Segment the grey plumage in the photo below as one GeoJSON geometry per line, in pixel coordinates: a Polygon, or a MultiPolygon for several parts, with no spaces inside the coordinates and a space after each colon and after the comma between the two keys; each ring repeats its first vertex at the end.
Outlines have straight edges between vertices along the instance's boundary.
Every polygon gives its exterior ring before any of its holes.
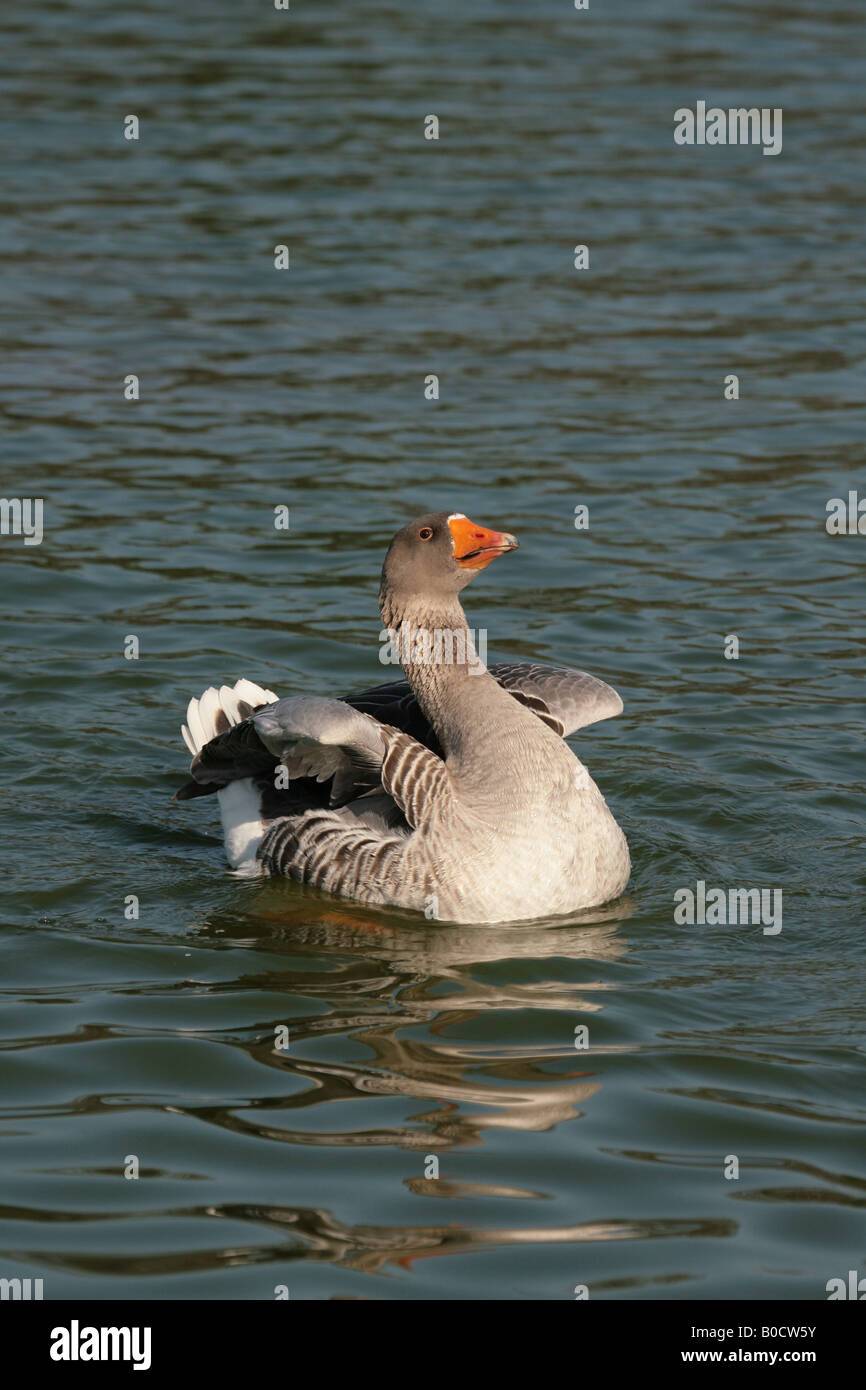
{"type": "MultiPolygon", "coordinates": [[[[508,662],[480,671],[467,663],[419,663],[405,660],[406,680],[385,683],[341,700],[301,696],[259,702],[249,681],[220,697],[189,717],[215,736],[197,745],[189,782],[177,799],[245,786],[253,789],[254,811],[234,809],[232,827],[223,812],[228,843],[240,820],[245,834],[256,817],[249,839],[259,868],[357,901],[412,907],[444,920],[474,922],[511,920],[593,906],[622,892],[629,871],[628,848],[599,791],[562,737],[622,711],[622,700],[610,686],[585,672],[530,662],[508,662]]],[[[456,595],[467,579],[459,570],[482,568],[487,532],[462,518],[437,514],[408,526],[396,538],[383,571],[381,611],[385,623],[410,622],[415,630],[465,630],[465,618],[456,595]],[[457,553],[457,538],[465,536],[468,549],[457,553]]],[[[497,549],[514,548],[507,536],[497,549]]]]}

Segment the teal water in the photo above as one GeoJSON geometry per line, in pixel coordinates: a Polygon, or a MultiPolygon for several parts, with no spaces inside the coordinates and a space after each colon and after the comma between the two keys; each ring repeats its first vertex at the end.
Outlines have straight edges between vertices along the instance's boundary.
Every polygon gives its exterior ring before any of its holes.
{"type": "Polygon", "coordinates": [[[0,972],[0,1276],[43,1277],[46,1297],[268,1299],[284,1284],[293,1298],[570,1299],[579,1283],[595,1298],[824,1298],[827,1279],[864,1271],[863,868],[863,536],[828,536],[825,505],[864,478],[863,76],[863,17],[856,6],[624,0],[579,14],[560,0],[306,5],[141,2],[130,9],[81,1],[18,8],[3,44],[2,495],[45,499],[43,544],[2,536],[4,707],[0,972]],[[377,576],[389,537],[413,514],[443,507],[520,535],[521,552],[493,566],[464,594],[470,623],[488,629],[490,660],[522,656],[590,669],[621,691],[626,712],[574,740],[631,841],[635,874],[624,899],[580,919],[488,928],[444,927],[226,873],[215,806],[171,802],[188,762],[178,731],[189,695],[243,674],[282,693],[335,694],[379,680],[377,576]],[[784,108],[784,152],[673,146],[673,110],[696,101],[784,108]],[[783,891],[783,927],[680,925],[673,894],[697,883],[783,891]],[[291,246],[291,270],[273,270],[275,244],[291,246]],[[590,245],[590,271],[573,269],[574,244],[590,245]],[[123,401],[126,374],[140,376],[141,401],[123,401]],[[140,115],[141,140],[123,141],[126,114],[140,115]],[[440,142],[423,141],[427,113],[441,119],[440,142]],[[440,376],[440,401],[423,399],[427,374],[440,376]],[[727,374],[740,375],[740,400],[723,399],[727,374]],[[278,505],[291,508],[289,532],[272,527],[278,505]],[[739,661],[722,656],[727,634],[739,635],[739,661]]]}

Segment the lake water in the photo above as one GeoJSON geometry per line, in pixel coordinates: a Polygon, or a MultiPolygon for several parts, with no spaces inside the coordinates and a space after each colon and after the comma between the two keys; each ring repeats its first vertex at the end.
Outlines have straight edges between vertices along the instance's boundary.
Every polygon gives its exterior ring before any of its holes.
{"type": "Polygon", "coordinates": [[[46,1297],[271,1299],[278,1284],[300,1299],[570,1299],[580,1283],[596,1298],[824,1298],[826,1281],[864,1268],[863,863],[864,536],[827,534],[826,501],[865,485],[864,30],[859,6],[630,0],[576,12],[566,0],[294,5],[287,14],[262,1],[65,3],[16,7],[3,52],[3,496],[44,498],[43,544],[3,535],[4,864],[0,886],[0,1275],[43,1277],[46,1297]],[[621,691],[625,714],[574,739],[630,840],[635,870],[625,899],[582,918],[489,928],[445,927],[227,873],[214,803],[173,804],[188,761],[178,731],[189,695],[244,675],[284,693],[340,694],[380,680],[376,591],[386,543],[408,518],[437,507],[519,534],[521,551],[491,567],[464,595],[471,625],[487,628],[490,660],[526,657],[590,669],[621,691]],[[675,147],[673,110],[697,102],[784,109],[784,149],[675,147]],[[782,890],[784,926],[678,924],[673,895],[697,885],[782,890]],[[127,374],[140,377],[140,401],[123,399],[127,374]],[[574,269],[574,245],[589,245],[590,269],[574,269]],[[275,245],[290,247],[290,270],[274,269],[275,245]],[[123,139],[126,115],[139,115],[139,141],[123,139]],[[428,114],[440,117],[439,142],[423,139],[428,114]]]}

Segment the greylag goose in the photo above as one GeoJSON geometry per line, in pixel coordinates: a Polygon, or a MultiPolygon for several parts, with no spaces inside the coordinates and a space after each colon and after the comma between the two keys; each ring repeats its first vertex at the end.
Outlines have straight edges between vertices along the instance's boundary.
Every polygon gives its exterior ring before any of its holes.
{"type": "Polygon", "coordinates": [[[481,924],[551,916],[599,905],[622,894],[630,874],[627,842],[597,786],[563,739],[578,729],[620,713],[623,701],[609,685],[581,671],[520,661],[486,667],[478,658],[458,595],[467,583],[496,557],[518,548],[514,536],[475,525],[460,513],[423,515],[396,533],[383,564],[380,615],[399,653],[406,678],[339,699],[296,696],[282,699],[247,680],[207,690],[189,703],[183,737],[193,757],[189,782],[176,793],[178,801],[216,792],[220,804],[228,861],[236,870],[287,877],[357,902],[414,909],[435,920],[481,924]]]}

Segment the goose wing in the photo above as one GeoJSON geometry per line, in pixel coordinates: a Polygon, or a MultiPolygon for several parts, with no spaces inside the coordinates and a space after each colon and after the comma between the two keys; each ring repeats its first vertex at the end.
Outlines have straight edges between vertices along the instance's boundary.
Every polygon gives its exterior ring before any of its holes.
{"type": "Polygon", "coordinates": [[[561,736],[566,737],[583,727],[618,715],[623,709],[622,699],[614,689],[602,680],[584,671],[528,662],[515,662],[491,666],[490,670],[502,687],[531,709],[561,736]]]}
{"type": "MultiPolygon", "coordinates": [[[[527,661],[517,661],[512,663],[494,664],[488,668],[499,684],[561,736],[566,737],[585,726],[618,715],[624,707],[618,692],[603,681],[583,671],[527,661]]],[[[419,707],[409,683],[403,680],[383,684],[345,698],[346,703],[378,720],[396,726],[440,755],[441,751],[435,735],[419,707]]]]}
{"type": "Polygon", "coordinates": [[[421,822],[429,805],[448,790],[448,773],[440,757],[401,729],[384,723],[341,700],[301,696],[282,699],[256,709],[250,716],[208,741],[194,757],[189,770],[192,781],[178,792],[177,800],[214,791],[240,779],[271,780],[277,766],[284,766],[290,783],[300,778],[331,784],[327,805],[336,809],[373,793],[386,792],[413,829],[421,822]]]}

